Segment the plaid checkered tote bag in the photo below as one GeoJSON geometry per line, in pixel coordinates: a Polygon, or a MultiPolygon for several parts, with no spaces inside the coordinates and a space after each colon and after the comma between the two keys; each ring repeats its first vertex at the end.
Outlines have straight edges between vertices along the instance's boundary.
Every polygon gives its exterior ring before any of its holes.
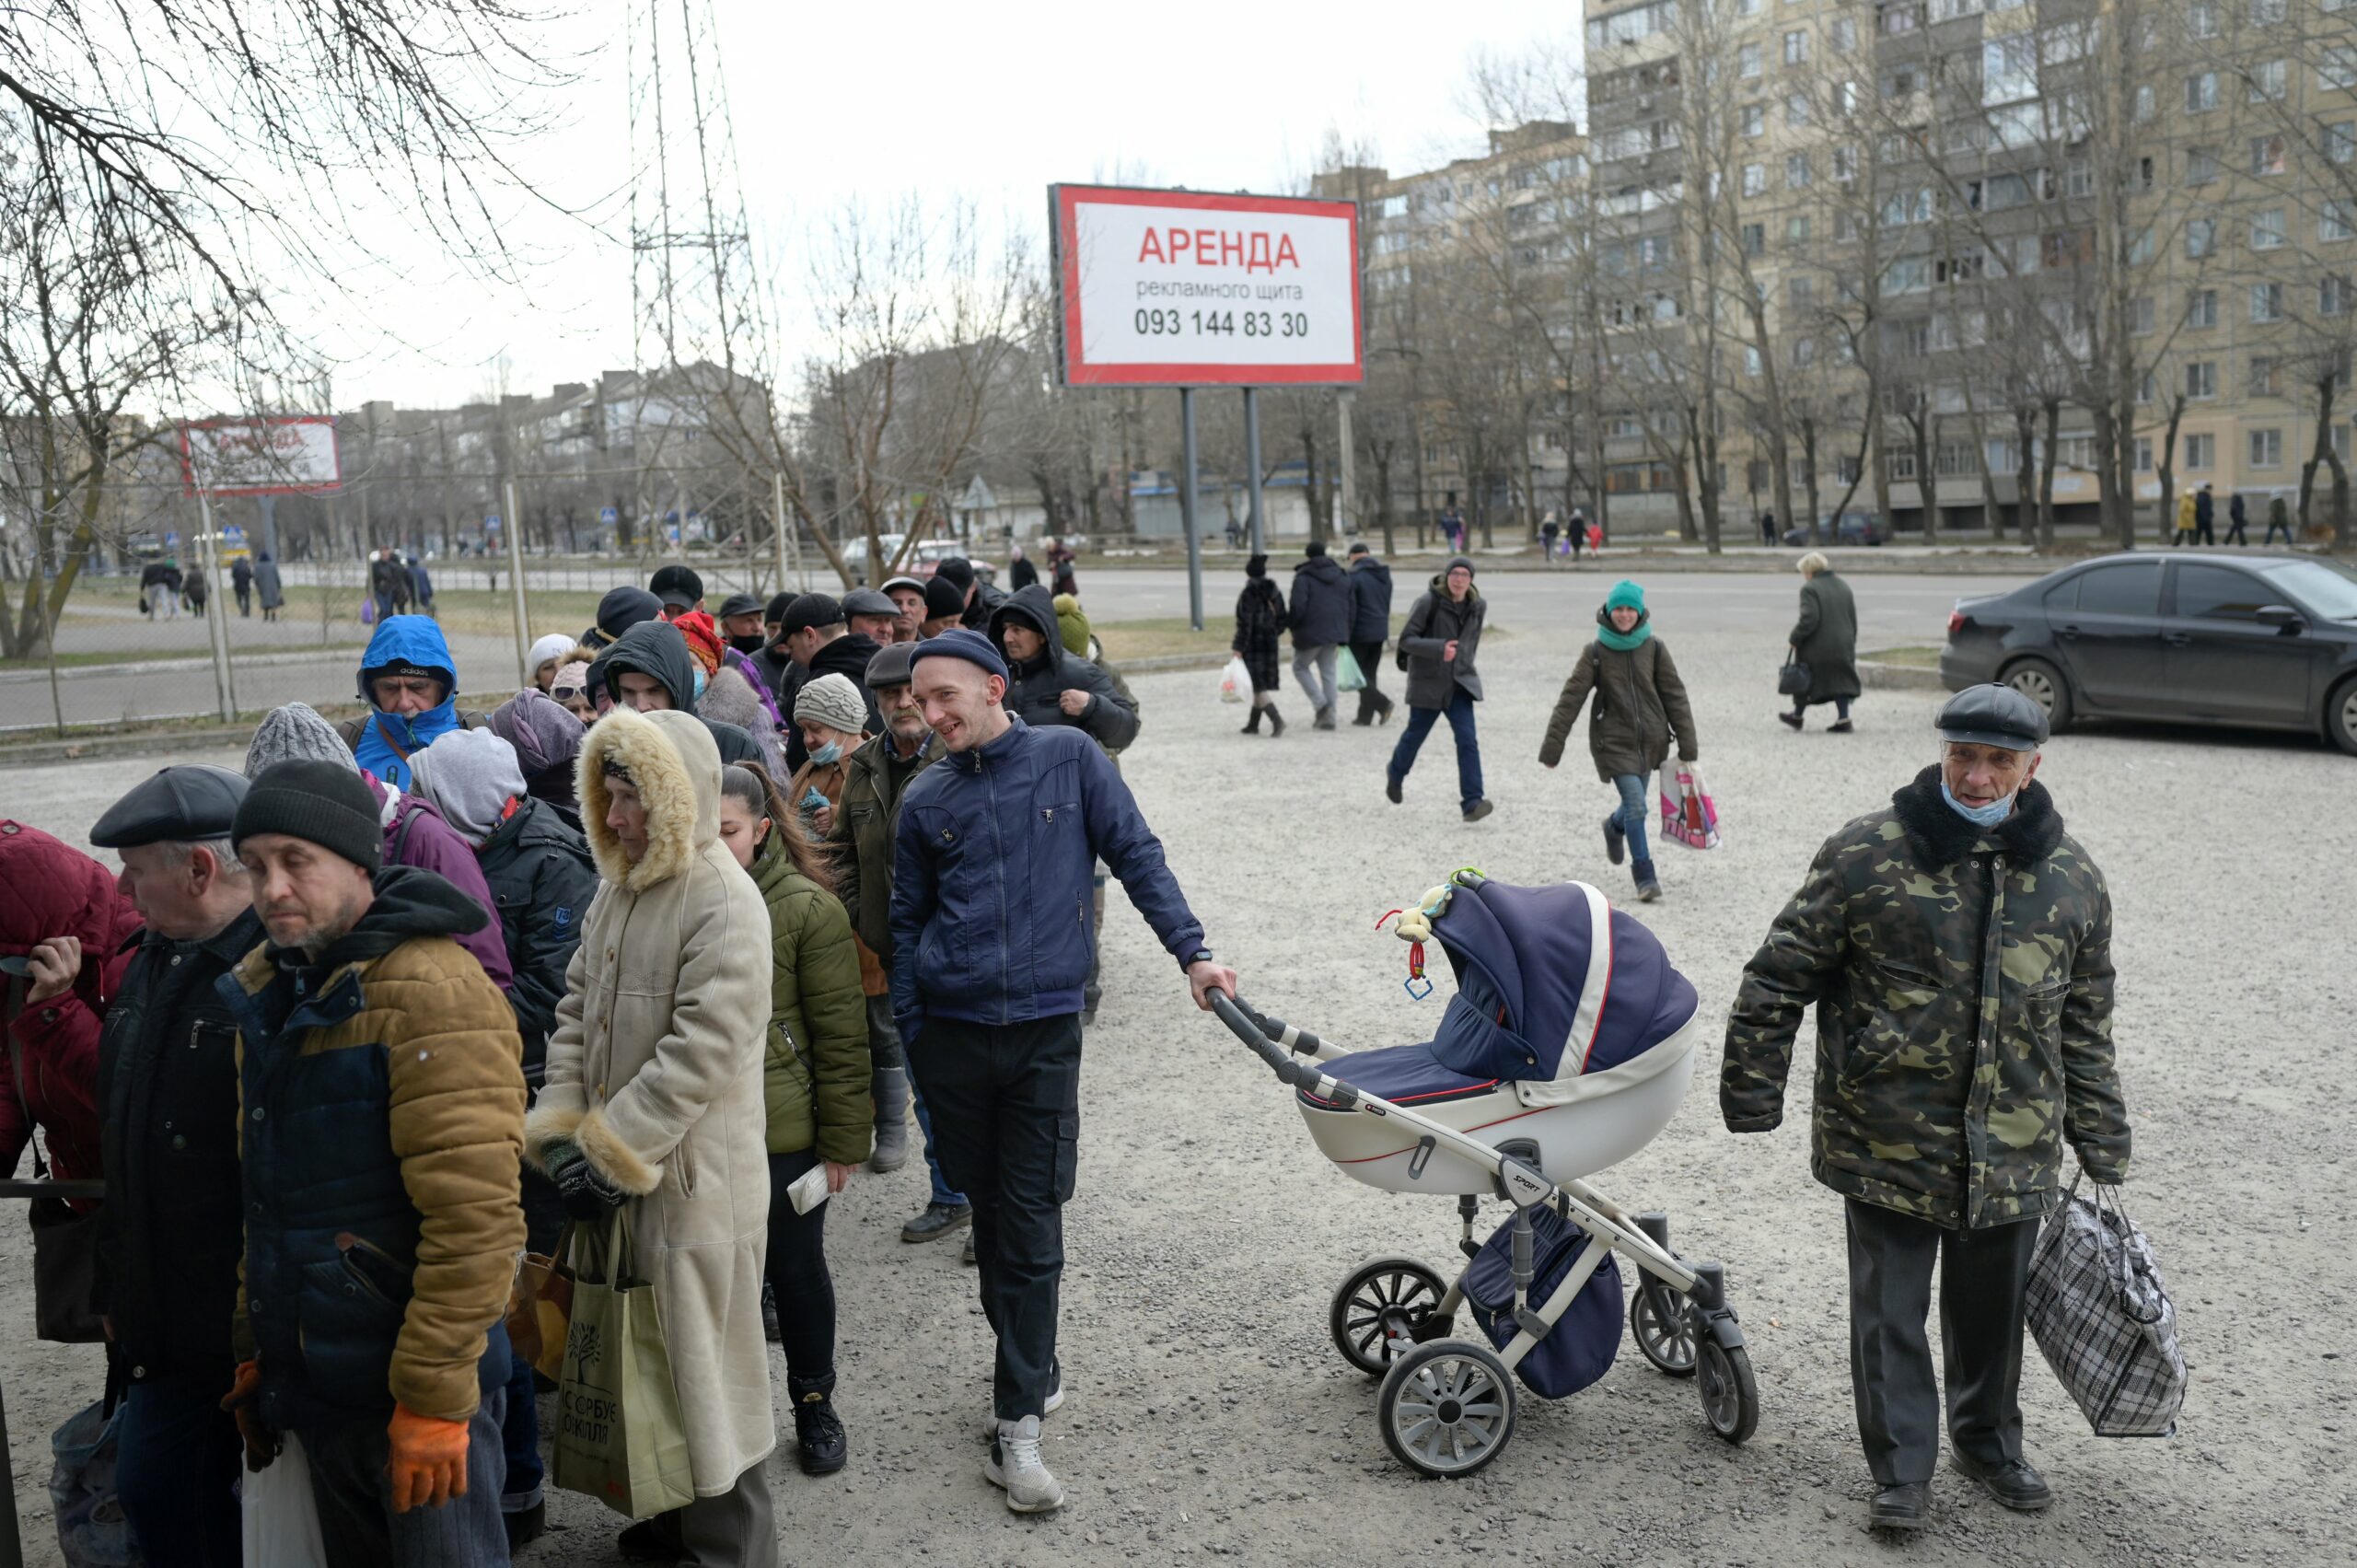
{"type": "Polygon", "coordinates": [[[2120,1207],[2117,1187],[2095,1185],[2093,1199],[2080,1197],[2075,1179],[2062,1206],[2048,1218],[2033,1255],[2026,1289],[2026,1322],[2049,1366],[2101,1436],[2173,1435],[2188,1386],[2188,1366],[2178,1346],[2175,1314],[2149,1241],[2120,1207]]]}

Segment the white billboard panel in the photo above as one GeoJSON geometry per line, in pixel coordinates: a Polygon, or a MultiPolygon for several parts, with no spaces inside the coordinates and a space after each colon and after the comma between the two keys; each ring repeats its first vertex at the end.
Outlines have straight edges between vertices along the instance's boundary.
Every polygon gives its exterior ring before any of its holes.
{"type": "Polygon", "coordinates": [[[211,494],[247,495],[307,493],[339,488],[342,481],[336,427],[332,416],[275,416],[257,419],[203,422],[180,426],[184,484],[192,495],[200,490],[211,494]]]}

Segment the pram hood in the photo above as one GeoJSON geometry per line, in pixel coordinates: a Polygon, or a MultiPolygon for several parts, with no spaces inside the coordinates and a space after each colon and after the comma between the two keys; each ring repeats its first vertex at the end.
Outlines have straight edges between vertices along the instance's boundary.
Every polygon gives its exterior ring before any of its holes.
{"type": "Polygon", "coordinates": [[[1470,1078],[1527,1082],[1572,1079],[1627,1063],[1678,1031],[1692,1018],[1700,1004],[1695,989],[1670,963],[1658,940],[1639,922],[1611,908],[1599,891],[1579,881],[1532,888],[1506,885],[1460,872],[1452,896],[1430,926],[1451,964],[1458,986],[1429,1049],[1437,1063],[1470,1078]]]}

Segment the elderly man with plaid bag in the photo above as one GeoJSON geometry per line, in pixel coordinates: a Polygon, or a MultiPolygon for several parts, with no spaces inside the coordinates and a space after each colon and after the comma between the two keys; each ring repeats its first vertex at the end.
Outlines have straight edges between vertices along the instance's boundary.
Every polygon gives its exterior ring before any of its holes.
{"type": "Polygon", "coordinates": [[[1845,1198],[1850,1272],[1852,1372],[1859,1428],[1877,1490],[1868,1518],[1875,1528],[1915,1532],[1929,1524],[1929,1483],[1938,1455],[1940,1400],[1925,1330],[1934,1263],[1938,1264],[1952,1463],[2009,1509],[2038,1511],[2052,1502],[2046,1481],[2023,1457],[2018,1398],[2026,1286],[2040,1216],[2060,1204],[2063,1144],[2097,1184],[2119,1183],[2127,1167],[2131,1137],[2112,1054],[2111,905],[2103,875],[2064,828],[2048,789],[2034,782],[2049,724],[2021,693],[1990,684],[1958,693],[1939,713],[1940,758],[1891,799],[1830,837],[1747,970],[1729,1021],[1720,1096],[1727,1127],[1743,1133],[1778,1126],[1793,1047],[1804,1010],[1815,1005],[1817,1040],[1812,1171],[1845,1198]]]}

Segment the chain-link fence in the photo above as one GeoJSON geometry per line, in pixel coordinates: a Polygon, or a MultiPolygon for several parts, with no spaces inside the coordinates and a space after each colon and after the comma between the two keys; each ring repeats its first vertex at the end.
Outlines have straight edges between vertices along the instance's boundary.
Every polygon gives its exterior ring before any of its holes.
{"type": "MultiPolygon", "coordinates": [[[[400,587],[399,579],[373,576],[371,561],[224,562],[210,575],[174,555],[113,571],[81,573],[56,615],[49,645],[0,662],[0,733],[107,728],[141,722],[254,714],[293,700],[322,707],[357,702],[357,669],[379,611],[373,588],[400,587]]],[[[465,695],[495,697],[517,689],[528,643],[552,632],[577,633],[594,624],[597,602],[611,587],[644,584],[658,563],[610,558],[528,558],[525,565],[524,633],[520,645],[512,572],[505,558],[470,554],[401,563],[408,592],[390,598],[396,611],[432,614],[442,624],[465,695]]],[[[692,558],[713,612],[731,592],[776,592],[774,568],[692,558]]],[[[28,584],[6,584],[9,598],[21,605],[28,584]]]]}

